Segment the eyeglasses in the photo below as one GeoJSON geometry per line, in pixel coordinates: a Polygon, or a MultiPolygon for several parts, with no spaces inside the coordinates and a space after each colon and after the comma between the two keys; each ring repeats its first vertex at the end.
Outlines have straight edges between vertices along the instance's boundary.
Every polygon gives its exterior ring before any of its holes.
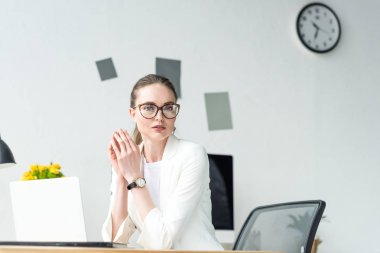
{"type": "Polygon", "coordinates": [[[156,106],[158,105],[147,103],[149,104],[144,104],[138,105],[132,108],[134,109],[138,106],[140,113],[143,117],[147,119],[151,119],[155,117],[157,114],[159,110],[161,110],[164,117],[168,119],[172,119],[176,117],[177,116],[179,112],[180,106],[179,104],[166,104],[161,107],[156,106]]]}

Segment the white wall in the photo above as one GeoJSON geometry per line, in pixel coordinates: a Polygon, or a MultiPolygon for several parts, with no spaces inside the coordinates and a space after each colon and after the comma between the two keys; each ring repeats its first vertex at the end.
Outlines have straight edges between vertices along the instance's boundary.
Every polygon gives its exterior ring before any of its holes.
{"type": "Polygon", "coordinates": [[[311,53],[301,45],[296,35],[295,21],[298,11],[309,1],[251,1],[245,0],[231,1],[167,1],[142,0],[127,1],[93,0],[89,1],[16,1],[4,0],[0,13],[0,133],[13,151],[18,163],[15,167],[0,171],[0,240],[15,240],[9,194],[8,183],[19,178],[31,163],[60,162],[66,174],[80,176],[89,240],[100,240],[100,228],[108,207],[109,168],[106,155],[106,147],[113,130],[119,127],[133,129],[127,113],[130,89],[139,77],[155,71],[155,57],[180,59],[182,63],[182,89],[181,110],[176,131],[180,137],[202,143],[210,153],[234,154],[235,211],[236,229],[239,230],[248,212],[259,205],[277,202],[320,198],[327,202],[326,214],[329,222],[322,222],[318,233],[323,241],[318,252],[380,252],[375,242],[380,232],[380,205],[377,194],[380,190],[380,120],[379,79],[380,51],[377,46],[380,37],[379,22],[380,2],[374,0],[358,1],[323,1],[334,9],[340,18],[343,32],[340,43],[334,51],[323,55],[311,53]],[[208,132],[204,98],[204,92],[229,91],[234,130],[208,132]],[[100,83],[94,61],[108,57],[113,58],[119,78],[100,83]]]}

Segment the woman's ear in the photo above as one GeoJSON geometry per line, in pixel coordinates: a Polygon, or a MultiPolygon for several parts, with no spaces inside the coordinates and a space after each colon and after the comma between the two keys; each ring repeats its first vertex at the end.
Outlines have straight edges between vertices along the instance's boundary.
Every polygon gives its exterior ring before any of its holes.
{"type": "Polygon", "coordinates": [[[136,110],[132,108],[129,108],[129,113],[132,119],[135,121],[135,118],[136,110]]]}

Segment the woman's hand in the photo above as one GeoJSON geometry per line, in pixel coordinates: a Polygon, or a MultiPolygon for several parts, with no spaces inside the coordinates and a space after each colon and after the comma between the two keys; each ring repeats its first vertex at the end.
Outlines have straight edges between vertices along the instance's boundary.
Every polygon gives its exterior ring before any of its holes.
{"type": "Polygon", "coordinates": [[[113,142],[115,142],[117,146],[119,146],[118,145],[115,139],[114,135],[113,135],[110,142],[108,146],[108,156],[115,173],[116,173],[118,179],[121,180],[125,180],[119,168],[117,160],[117,157],[112,145],[113,142]]]}
{"type": "Polygon", "coordinates": [[[110,152],[111,163],[114,163],[117,168],[117,174],[125,178],[128,182],[132,182],[135,178],[141,177],[140,164],[141,166],[141,154],[139,148],[131,138],[126,130],[119,129],[119,130],[115,132],[111,141],[111,145],[113,152],[110,152]]]}

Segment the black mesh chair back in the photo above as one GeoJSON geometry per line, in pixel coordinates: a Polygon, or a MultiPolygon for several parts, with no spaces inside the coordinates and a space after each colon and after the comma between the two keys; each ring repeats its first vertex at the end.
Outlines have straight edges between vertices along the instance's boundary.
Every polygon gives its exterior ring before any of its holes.
{"type": "Polygon", "coordinates": [[[310,253],[315,235],[317,229],[326,205],[325,201],[317,200],[312,200],[308,201],[292,202],[257,207],[250,213],[242,228],[232,250],[263,251],[278,251],[286,253],[310,253]]]}

